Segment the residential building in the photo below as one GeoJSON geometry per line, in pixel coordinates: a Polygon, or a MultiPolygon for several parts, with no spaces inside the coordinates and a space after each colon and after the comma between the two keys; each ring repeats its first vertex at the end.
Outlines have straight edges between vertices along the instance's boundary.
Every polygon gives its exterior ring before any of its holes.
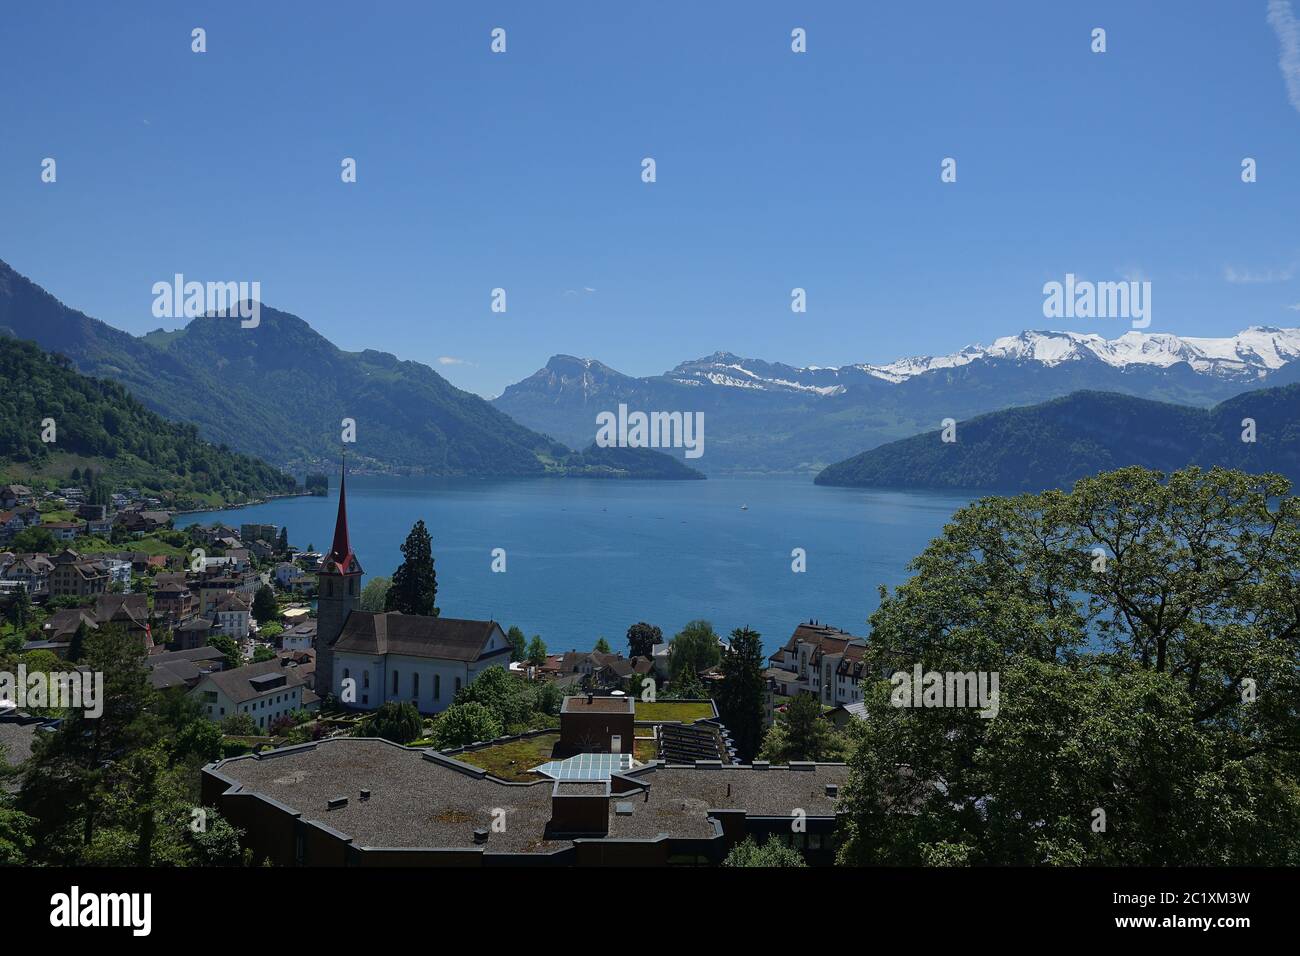
{"type": "Polygon", "coordinates": [[[259,540],[273,545],[276,541],[279,533],[279,527],[273,524],[245,523],[240,526],[239,537],[243,542],[250,543],[259,540]]]}
{"type": "Polygon", "coordinates": [[[50,591],[50,576],[54,569],[54,563],[44,554],[23,554],[17,556],[0,574],[4,580],[22,583],[31,598],[48,596],[50,591]]]}
{"type": "Polygon", "coordinates": [[[160,585],[155,582],[154,602],[156,615],[173,622],[177,622],[189,616],[194,611],[195,601],[193,593],[188,586],[171,582],[160,585]]]}
{"type": "Polygon", "coordinates": [[[273,573],[276,583],[282,588],[288,589],[295,581],[304,576],[304,572],[300,568],[293,564],[288,562],[282,562],[276,565],[273,573]]]}
{"type": "Polygon", "coordinates": [[[306,677],[294,666],[278,657],[271,660],[207,674],[196,685],[191,693],[198,701],[205,716],[216,722],[236,713],[248,713],[257,723],[259,729],[267,730],[280,718],[302,709],[306,677]]]}
{"type": "Polygon", "coordinates": [[[312,649],[315,644],[317,633],[317,623],[315,619],[308,618],[285,628],[275,639],[276,647],[284,651],[298,651],[312,649]]]}
{"type": "Polygon", "coordinates": [[[222,599],[214,608],[214,633],[229,636],[241,641],[247,638],[250,632],[250,605],[242,596],[231,594],[222,599]]]}
{"type": "Polygon", "coordinates": [[[66,549],[54,558],[54,565],[49,577],[49,592],[52,597],[72,596],[83,597],[103,593],[107,588],[109,576],[98,561],[83,558],[80,554],[70,549],[66,549]]]}
{"type": "Polygon", "coordinates": [[[224,669],[224,655],[216,647],[202,646],[197,648],[153,654],[146,659],[146,664],[150,669],[150,682],[153,687],[160,690],[176,687],[192,690],[208,675],[224,669]]]}
{"type": "Polygon", "coordinates": [[[136,510],[121,511],[115,519],[115,523],[129,533],[137,537],[168,526],[172,518],[171,513],[164,511],[136,510]]]}
{"type": "Polygon", "coordinates": [[[183,620],[172,630],[172,642],[177,650],[191,650],[207,646],[209,637],[213,634],[213,624],[210,618],[197,615],[191,618],[183,620]]]}
{"type": "Polygon", "coordinates": [[[866,646],[866,638],[852,635],[832,626],[812,621],[798,625],[788,642],[769,658],[775,668],[794,674],[796,678],[785,685],[795,692],[813,693],[824,704],[829,706],[861,700],[860,678],[862,654],[866,646]],[[846,661],[846,666],[841,671],[841,663],[846,661]]]}
{"type": "Polygon", "coordinates": [[[52,534],[56,540],[65,542],[74,540],[85,533],[85,522],[74,520],[43,522],[41,526],[52,534]]]}
{"type": "Polygon", "coordinates": [[[20,505],[32,505],[33,497],[30,487],[18,484],[8,484],[0,487],[0,509],[12,509],[20,505]]]}

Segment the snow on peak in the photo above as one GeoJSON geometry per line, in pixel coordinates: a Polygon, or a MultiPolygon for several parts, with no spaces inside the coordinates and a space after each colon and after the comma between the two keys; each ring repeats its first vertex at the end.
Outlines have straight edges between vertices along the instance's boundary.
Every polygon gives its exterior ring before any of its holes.
{"type": "Polygon", "coordinates": [[[1129,331],[1111,341],[1092,333],[1033,331],[998,338],[988,347],[970,346],[947,356],[906,358],[886,365],[862,365],[857,367],[871,375],[895,383],[937,369],[958,367],[979,360],[1033,361],[1047,366],[1093,358],[1118,369],[1139,365],[1166,368],[1184,361],[1199,373],[1235,378],[1259,377],[1300,356],[1300,329],[1252,327],[1230,338],[1181,337],[1173,334],[1129,331]]]}

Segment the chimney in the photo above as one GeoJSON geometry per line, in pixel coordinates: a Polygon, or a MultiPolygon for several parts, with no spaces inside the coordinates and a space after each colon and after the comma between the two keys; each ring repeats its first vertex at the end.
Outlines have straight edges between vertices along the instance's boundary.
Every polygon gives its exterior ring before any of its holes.
{"type": "Polygon", "coordinates": [[[594,697],[594,692],[589,691],[587,698],[587,704],[590,705],[593,703],[594,697]]]}

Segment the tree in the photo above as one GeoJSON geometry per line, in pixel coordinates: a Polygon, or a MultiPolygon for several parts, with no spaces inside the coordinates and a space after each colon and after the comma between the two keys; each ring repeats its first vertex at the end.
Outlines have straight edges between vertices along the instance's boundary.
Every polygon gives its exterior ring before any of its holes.
{"type": "Polygon", "coordinates": [[[528,721],[533,708],[533,696],[530,688],[522,679],[499,666],[493,666],[483,670],[468,684],[464,685],[456,695],[454,702],[458,704],[476,702],[485,706],[496,716],[503,727],[528,721]]]}
{"type": "Polygon", "coordinates": [[[221,721],[220,728],[223,734],[230,736],[257,736],[261,734],[261,730],[256,721],[250,714],[243,712],[237,712],[227,716],[221,721]]]}
{"type": "Polygon", "coordinates": [[[233,637],[223,634],[210,635],[206,644],[220,650],[224,655],[223,665],[226,670],[237,668],[243,665],[243,657],[237,643],[233,637]]]}
{"type": "Polygon", "coordinates": [[[846,863],[1013,865],[1295,865],[1300,862],[1300,759],[1297,755],[1300,639],[1300,505],[1281,476],[1190,468],[1167,475],[1135,467],[1082,479],[1069,491],[982,499],[963,509],[912,564],[913,577],[880,603],[864,659],[867,673],[896,675],[863,688],[868,717],[842,800],[847,832],[840,859],[846,863]],[[917,665],[924,673],[998,676],[995,717],[969,706],[911,707],[895,693],[917,665]]]}
{"type": "Polygon", "coordinates": [[[252,663],[260,663],[275,659],[277,655],[273,648],[263,646],[257,646],[254,650],[252,663]]]}
{"type": "Polygon", "coordinates": [[[86,621],[82,619],[75,630],[66,655],[66,659],[73,664],[80,661],[85,652],[85,646],[87,638],[90,633],[90,629],[86,621]]]}
{"type": "Polygon", "coordinates": [[[289,553],[289,546],[287,526],[282,526],[279,531],[275,547],[275,551],[278,555],[287,557],[289,553]]]}
{"type": "Polygon", "coordinates": [[[165,733],[153,704],[157,694],[150,687],[141,644],[117,626],[105,626],[86,637],[84,664],[88,673],[103,675],[100,714],[75,707],[68,711],[56,732],[36,736],[32,755],[25,765],[18,809],[34,818],[33,841],[48,860],[75,863],[95,839],[97,825],[112,812],[109,797],[130,771],[121,756],[145,750],[165,733]]]}
{"type": "Polygon", "coordinates": [[[546,715],[555,716],[559,714],[565,695],[564,690],[556,683],[551,681],[542,684],[537,696],[537,709],[546,715]]]}
{"type": "Polygon", "coordinates": [[[598,638],[594,648],[594,652],[604,653],[608,654],[612,651],[608,642],[603,636],[598,638]]]}
{"type": "Polygon", "coordinates": [[[627,639],[629,647],[629,657],[643,656],[647,657],[652,656],[654,644],[663,643],[663,636],[660,628],[644,622],[639,622],[628,628],[627,639]]]}
{"type": "Polygon", "coordinates": [[[692,670],[687,668],[669,682],[667,688],[659,695],[667,699],[676,699],[697,700],[711,697],[710,693],[699,676],[692,670]]]}
{"type": "Polygon", "coordinates": [[[49,529],[37,525],[25,529],[14,536],[7,547],[15,553],[37,553],[52,554],[59,550],[59,543],[49,529]]]}
{"type": "Polygon", "coordinates": [[[278,604],[273,589],[267,585],[263,585],[255,591],[252,609],[253,616],[259,624],[271,622],[278,620],[280,614],[278,604]]]}
{"type": "Polygon", "coordinates": [[[720,653],[718,638],[710,622],[703,620],[696,620],[688,623],[673,639],[669,648],[669,671],[670,681],[675,680],[686,671],[696,674],[716,665],[719,661],[720,653]]]}
{"type": "Polygon", "coordinates": [[[767,841],[760,845],[750,836],[732,848],[722,864],[727,867],[803,867],[807,865],[802,856],[797,850],[783,844],[774,835],[769,835],[767,841]]]}
{"type": "Polygon", "coordinates": [[[844,746],[829,722],[823,718],[821,705],[815,695],[804,692],[796,695],[787,706],[784,714],[780,715],[764,739],[760,754],[761,758],[780,763],[795,761],[819,761],[842,758],[844,746]]]}
{"type": "Polygon", "coordinates": [[[406,744],[421,737],[423,723],[417,708],[409,701],[387,701],[379,707],[367,722],[366,736],[375,736],[401,744],[406,744]]]}
{"type": "Polygon", "coordinates": [[[395,572],[386,597],[384,609],[412,615],[437,616],[440,612],[435,604],[437,588],[436,576],[431,549],[431,538],[422,520],[418,520],[401,548],[404,560],[395,572]]]}
{"type": "Polygon", "coordinates": [[[363,588],[360,599],[360,609],[371,612],[384,612],[388,592],[393,580],[383,576],[375,576],[368,581],[363,588]]]}
{"type": "Polygon", "coordinates": [[[8,867],[25,865],[29,862],[32,845],[32,830],[36,822],[34,818],[20,811],[9,808],[0,802],[0,867],[8,867]]]}
{"type": "Polygon", "coordinates": [[[436,748],[444,750],[475,742],[492,740],[502,734],[503,728],[499,718],[480,702],[472,701],[461,704],[453,704],[444,711],[435,722],[432,735],[436,748]]]}
{"type": "Polygon", "coordinates": [[[527,659],[528,663],[534,666],[541,666],[545,664],[547,659],[547,647],[540,637],[540,635],[534,635],[528,645],[527,652],[527,659]]]}
{"type": "Polygon", "coordinates": [[[13,595],[5,610],[5,620],[16,630],[24,630],[32,619],[32,605],[26,587],[19,587],[13,595]]]}
{"type": "Polygon", "coordinates": [[[746,627],[732,630],[730,650],[722,656],[720,664],[722,679],[719,685],[717,702],[721,718],[729,730],[742,761],[749,762],[757,753],[762,743],[765,719],[765,701],[766,687],[763,674],[765,664],[759,633],[746,627]]]}
{"type": "Polygon", "coordinates": [[[527,656],[526,639],[522,630],[517,626],[512,625],[507,632],[507,638],[511,647],[511,663],[525,662],[527,656]]]}

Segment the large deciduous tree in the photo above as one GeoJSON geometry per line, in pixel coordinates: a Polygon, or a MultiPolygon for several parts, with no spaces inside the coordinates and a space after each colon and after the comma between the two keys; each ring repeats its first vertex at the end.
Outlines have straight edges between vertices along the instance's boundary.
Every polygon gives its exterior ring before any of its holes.
{"type": "Polygon", "coordinates": [[[843,802],[849,820],[842,861],[865,863],[1070,864],[1289,864],[1300,861],[1300,509],[1284,477],[1191,468],[1166,476],[1136,466],[1084,479],[1070,491],[981,500],[962,510],[911,566],[913,578],[883,599],[873,618],[866,672],[922,671],[999,674],[999,707],[990,720],[971,707],[895,707],[886,680],[865,687],[868,716],[843,802]]]}
{"type": "Polygon", "coordinates": [[[644,622],[639,622],[628,628],[627,639],[629,647],[629,656],[634,657],[641,656],[648,657],[652,655],[654,644],[663,643],[663,636],[660,628],[644,622]]]}

